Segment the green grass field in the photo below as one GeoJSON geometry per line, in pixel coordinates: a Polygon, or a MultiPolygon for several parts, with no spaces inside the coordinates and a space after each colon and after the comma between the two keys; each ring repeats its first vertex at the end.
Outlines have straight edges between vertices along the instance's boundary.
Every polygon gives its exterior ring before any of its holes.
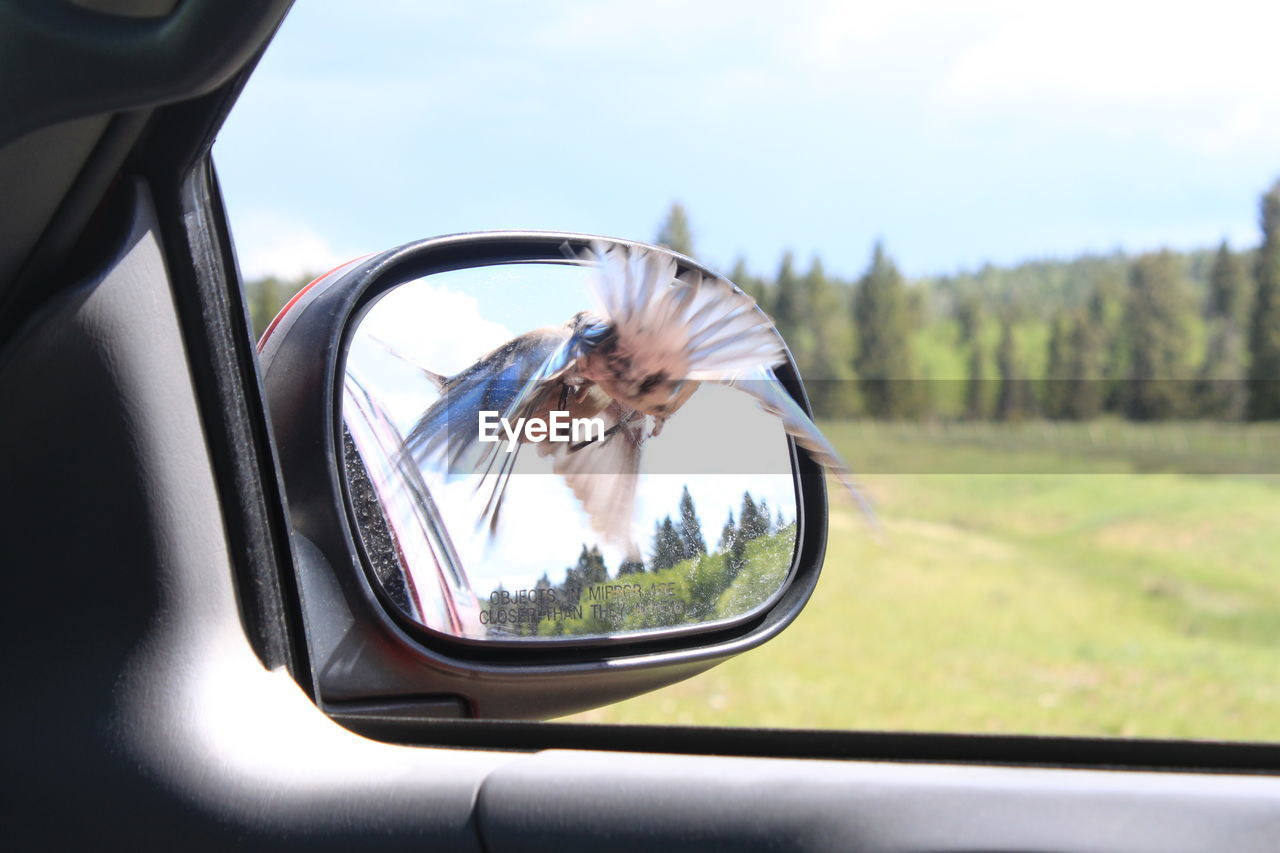
{"type": "Polygon", "coordinates": [[[600,721],[884,730],[1032,733],[1280,740],[1280,474],[1280,425],[1167,424],[905,426],[837,423],[823,426],[864,479],[888,536],[877,544],[853,507],[834,491],[828,558],[813,600],[792,626],[773,642],[686,682],[573,719],[600,721]]]}

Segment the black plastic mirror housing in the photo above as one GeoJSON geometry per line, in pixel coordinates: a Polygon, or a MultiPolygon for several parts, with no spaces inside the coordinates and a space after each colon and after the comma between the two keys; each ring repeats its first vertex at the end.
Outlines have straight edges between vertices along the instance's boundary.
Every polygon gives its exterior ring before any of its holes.
{"type": "MultiPolygon", "coordinates": [[[[827,525],[827,498],[822,467],[787,439],[796,492],[794,559],[784,585],[762,607],[737,620],[711,622],[682,631],[541,643],[468,642],[423,628],[393,607],[377,580],[355,516],[342,413],[343,376],[353,331],[372,304],[393,288],[422,277],[455,270],[522,263],[574,264],[594,243],[667,253],[681,271],[727,284],[723,278],[688,258],[641,244],[557,232],[486,232],[427,239],[354,261],[313,281],[282,310],[259,344],[264,385],[292,526],[293,548],[315,696],[331,717],[365,732],[390,720],[406,723],[434,717],[533,719],[564,715],[636,695],[697,674],[776,635],[796,617],[814,590],[823,558],[827,525]]],[[[810,409],[789,353],[774,375],[806,412],[810,409]]]]}

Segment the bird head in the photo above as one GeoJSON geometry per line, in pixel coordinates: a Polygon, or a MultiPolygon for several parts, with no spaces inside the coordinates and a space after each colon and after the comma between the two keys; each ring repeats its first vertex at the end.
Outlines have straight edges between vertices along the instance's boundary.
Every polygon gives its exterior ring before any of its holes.
{"type": "Polygon", "coordinates": [[[565,324],[573,338],[580,342],[585,350],[592,350],[614,336],[615,332],[615,325],[605,317],[591,310],[584,310],[577,313],[565,324]]]}

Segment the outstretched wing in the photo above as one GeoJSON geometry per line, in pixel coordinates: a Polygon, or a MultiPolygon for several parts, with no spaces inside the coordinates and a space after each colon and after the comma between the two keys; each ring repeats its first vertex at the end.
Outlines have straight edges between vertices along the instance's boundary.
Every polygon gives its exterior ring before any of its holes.
{"type": "Polygon", "coordinates": [[[506,485],[517,459],[519,443],[508,453],[505,435],[490,443],[479,440],[480,412],[493,412],[510,423],[555,406],[551,398],[559,395],[563,377],[580,353],[584,342],[566,328],[538,330],[513,338],[443,384],[441,398],[422,415],[405,440],[406,450],[420,468],[440,471],[450,478],[477,474],[482,475],[476,489],[488,493],[479,522],[495,530],[506,485]]]}
{"type": "Polygon", "coordinates": [[[758,368],[739,375],[722,383],[744,391],[754,397],[764,410],[780,418],[787,433],[829,472],[837,477],[850,493],[877,532],[880,528],[872,505],[854,480],[854,475],[840,455],[769,368],[758,368]]]}
{"type": "Polygon", "coordinates": [[[576,444],[539,444],[539,453],[551,457],[553,470],[562,477],[582,506],[594,530],[610,541],[624,548],[629,558],[638,559],[639,550],[632,538],[632,524],[642,448],[648,436],[648,417],[612,401],[599,415],[604,427],[604,435],[576,444]]]}
{"type": "Polygon", "coordinates": [[[507,342],[443,383],[440,398],[424,412],[406,437],[406,447],[420,467],[438,470],[450,475],[471,474],[488,467],[494,452],[504,444],[478,441],[480,412],[493,411],[506,418],[518,417],[527,399],[568,365],[570,337],[563,330],[543,329],[521,335],[507,342]]]}
{"type": "Polygon", "coordinates": [[[677,277],[676,261],[667,254],[646,249],[596,243],[590,256],[599,266],[593,285],[596,297],[613,324],[618,344],[631,361],[631,371],[638,376],[661,375],[677,380],[716,381],[745,370],[782,363],[786,349],[769,319],[750,296],[725,281],[688,271],[677,277]]]}

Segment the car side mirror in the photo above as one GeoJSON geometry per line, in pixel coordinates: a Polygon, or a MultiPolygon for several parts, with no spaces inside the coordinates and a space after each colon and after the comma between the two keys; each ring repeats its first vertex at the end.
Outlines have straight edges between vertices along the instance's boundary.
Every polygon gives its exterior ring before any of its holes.
{"type": "Polygon", "coordinates": [[[460,716],[518,719],[557,716],[619,700],[696,674],[776,635],[801,611],[816,583],[826,543],[827,507],[822,465],[804,447],[823,451],[792,359],[771,321],[741,289],[690,259],[656,246],[565,233],[493,232],[428,239],[359,259],[314,280],[281,311],[259,343],[267,399],[293,530],[299,597],[317,699],[329,714],[358,730],[373,720],[460,716]]]}

